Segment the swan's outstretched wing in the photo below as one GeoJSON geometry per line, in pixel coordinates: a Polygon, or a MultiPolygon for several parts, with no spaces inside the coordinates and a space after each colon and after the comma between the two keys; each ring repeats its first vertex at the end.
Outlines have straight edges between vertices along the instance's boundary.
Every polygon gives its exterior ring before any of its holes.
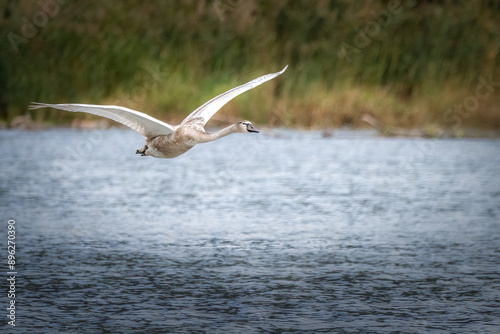
{"type": "Polygon", "coordinates": [[[124,107],[109,105],[72,104],[52,104],[38,103],[34,102],[28,107],[31,109],[35,109],[49,107],[74,112],[85,112],[108,118],[125,125],[137,131],[147,138],[162,135],[167,135],[174,132],[174,128],[170,125],[141,112],[130,109],[124,107]]]}
{"type": "Polygon", "coordinates": [[[181,126],[188,122],[206,124],[209,119],[221,108],[227,103],[234,98],[239,95],[249,90],[258,86],[263,83],[272,79],[280,75],[287,69],[288,65],[280,71],[275,73],[265,75],[255,79],[247,83],[232,89],[212,99],[204,104],[194,111],[189,115],[182,121],[181,126]]]}

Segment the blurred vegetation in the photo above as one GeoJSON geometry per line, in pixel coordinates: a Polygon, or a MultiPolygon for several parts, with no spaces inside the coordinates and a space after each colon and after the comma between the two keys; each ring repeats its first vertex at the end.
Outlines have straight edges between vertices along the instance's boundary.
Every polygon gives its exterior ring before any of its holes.
{"type": "Polygon", "coordinates": [[[140,110],[169,122],[181,121],[188,113],[214,96],[263,74],[274,72],[289,64],[289,69],[280,77],[233,100],[221,111],[221,115],[250,119],[258,124],[320,128],[363,125],[359,117],[366,112],[393,126],[410,127],[438,126],[447,128],[456,127],[500,128],[500,1],[417,0],[373,0],[358,2],[343,0],[290,1],[234,0],[131,0],[111,1],[85,0],[7,0],[0,8],[0,27],[2,38],[0,52],[0,119],[10,122],[15,116],[30,113],[35,121],[66,124],[76,117],[89,119],[93,116],[54,110],[27,111],[28,102],[117,104],[140,110]]]}

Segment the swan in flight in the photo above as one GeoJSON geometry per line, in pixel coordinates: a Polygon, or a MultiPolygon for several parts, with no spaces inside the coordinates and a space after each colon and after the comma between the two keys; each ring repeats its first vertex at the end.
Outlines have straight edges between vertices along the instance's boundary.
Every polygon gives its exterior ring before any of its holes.
{"type": "Polygon", "coordinates": [[[174,158],[186,152],[197,144],[209,142],[237,132],[244,133],[248,132],[259,133],[250,121],[242,121],[212,133],[206,132],[204,126],[213,115],[228,102],[237,96],[255,87],[280,75],[288,68],[287,64],[281,71],[259,77],[247,83],[232,89],[208,101],[190,114],[178,125],[174,126],[163,122],[144,113],[123,107],[110,105],[70,104],[58,104],[32,103],[29,108],[34,109],[49,107],[74,112],[85,112],[108,118],[117,122],[121,123],[142,134],[146,140],[146,145],[135,153],[144,156],[152,156],[158,158],[174,158]]]}

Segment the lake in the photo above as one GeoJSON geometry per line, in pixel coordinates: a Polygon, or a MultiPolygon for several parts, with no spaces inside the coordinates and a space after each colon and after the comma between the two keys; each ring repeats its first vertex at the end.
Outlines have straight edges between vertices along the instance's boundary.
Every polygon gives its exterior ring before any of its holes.
{"type": "Polygon", "coordinates": [[[283,130],[264,131],[259,134],[235,134],[211,143],[199,145],[178,158],[170,160],[141,157],[134,152],[145,145],[141,135],[127,129],[87,130],[56,129],[40,131],[0,131],[0,177],[2,280],[8,279],[7,252],[8,220],[15,220],[16,263],[15,328],[7,324],[8,284],[0,297],[4,333],[295,333],[500,333],[500,141],[491,139],[432,139],[380,138],[370,131],[336,131],[332,138],[323,138],[319,132],[283,130]]]}

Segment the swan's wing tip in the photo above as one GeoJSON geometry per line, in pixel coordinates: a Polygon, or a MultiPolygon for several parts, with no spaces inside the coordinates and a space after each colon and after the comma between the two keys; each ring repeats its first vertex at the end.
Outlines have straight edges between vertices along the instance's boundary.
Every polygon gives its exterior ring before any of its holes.
{"type": "Polygon", "coordinates": [[[37,102],[31,102],[31,103],[28,107],[28,109],[32,110],[46,107],[50,107],[46,104],[37,102]]]}
{"type": "Polygon", "coordinates": [[[278,73],[281,74],[287,70],[288,66],[288,64],[278,73]]]}

